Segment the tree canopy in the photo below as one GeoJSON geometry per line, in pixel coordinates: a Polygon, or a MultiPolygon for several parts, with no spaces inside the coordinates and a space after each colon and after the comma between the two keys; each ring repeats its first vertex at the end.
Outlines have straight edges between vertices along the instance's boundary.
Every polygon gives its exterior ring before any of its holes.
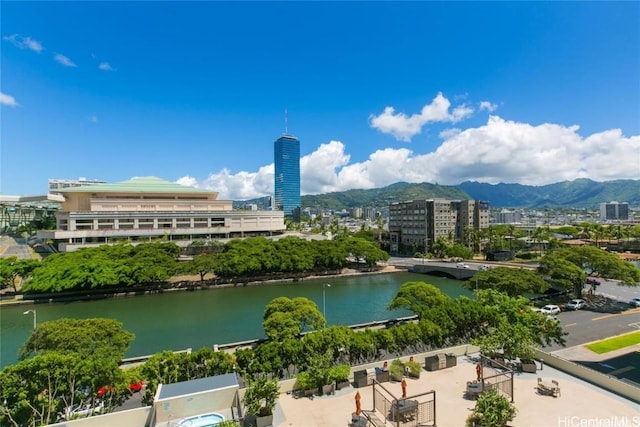
{"type": "Polygon", "coordinates": [[[46,258],[33,272],[31,280],[24,285],[23,289],[24,293],[35,292],[56,292],[121,287],[162,282],[167,280],[177,272],[177,258],[181,249],[173,243],[159,243],[145,243],[133,246],[129,244],[105,245],[93,248],[84,248],[77,251],[52,254],[46,258]]]}
{"type": "Polygon", "coordinates": [[[263,326],[267,337],[273,340],[280,340],[286,338],[296,337],[302,332],[309,329],[321,329],[326,323],[324,316],[318,309],[316,304],[307,298],[303,297],[297,297],[292,299],[285,297],[280,297],[274,299],[268,303],[265,309],[263,326]]]}
{"type": "Polygon", "coordinates": [[[463,286],[469,289],[493,289],[513,297],[522,295],[528,293],[540,294],[549,288],[549,284],[534,270],[505,267],[497,267],[486,270],[477,272],[472,279],[465,282],[463,286]]]}
{"type": "Polygon", "coordinates": [[[539,269],[540,273],[550,278],[564,288],[574,288],[577,298],[581,295],[587,274],[603,277],[610,279],[619,280],[621,285],[636,286],[640,285],[640,270],[632,264],[623,260],[617,255],[592,246],[581,246],[579,247],[568,247],[549,252],[541,259],[539,269]]]}
{"type": "Polygon", "coordinates": [[[446,304],[451,298],[445,294],[435,286],[424,282],[406,282],[400,286],[396,295],[386,309],[392,310],[398,308],[405,308],[415,313],[420,317],[424,317],[428,310],[446,304]]]}
{"type": "Polygon", "coordinates": [[[134,338],[133,334],[123,329],[122,323],[114,319],[101,318],[79,319],[64,318],[53,321],[39,323],[35,330],[21,348],[20,355],[22,359],[34,354],[39,354],[51,352],[79,354],[83,356],[97,356],[118,361],[124,356],[134,338]]]}
{"type": "Polygon", "coordinates": [[[489,355],[500,353],[509,359],[522,358],[532,358],[534,346],[546,346],[554,343],[565,344],[564,335],[559,322],[547,318],[542,314],[531,309],[529,302],[526,298],[519,297],[515,298],[494,290],[489,289],[477,291],[478,302],[486,309],[487,318],[483,333],[471,342],[479,346],[482,352],[489,355]]]}

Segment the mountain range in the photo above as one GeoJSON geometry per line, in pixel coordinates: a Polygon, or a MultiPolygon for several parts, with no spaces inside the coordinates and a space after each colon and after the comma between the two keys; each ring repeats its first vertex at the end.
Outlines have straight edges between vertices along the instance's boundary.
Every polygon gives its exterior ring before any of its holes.
{"type": "Polygon", "coordinates": [[[597,209],[600,203],[615,201],[629,203],[630,208],[640,207],[640,180],[619,180],[599,182],[588,179],[578,179],[571,181],[566,181],[540,186],[501,183],[492,184],[468,181],[455,186],[445,186],[428,183],[413,183],[399,182],[382,188],[362,190],[351,190],[315,195],[302,196],[302,208],[313,207],[338,210],[359,206],[385,207],[394,202],[418,199],[444,198],[449,199],[471,199],[488,201],[491,207],[518,208],[574,208],[597,209]]]}

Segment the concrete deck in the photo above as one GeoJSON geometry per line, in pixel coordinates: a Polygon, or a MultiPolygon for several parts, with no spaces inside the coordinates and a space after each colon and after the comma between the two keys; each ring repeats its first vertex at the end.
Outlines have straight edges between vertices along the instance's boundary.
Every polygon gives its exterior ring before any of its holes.
{"type": "MultiPolygon", "coordinates": [[[[517,417],[509,425],[521,427],[565,427],[585,425],[605,425],[640,426],[640,405],[549,367],[545,366],[535,374],[517,372],[514,377],[514,404],[518,411],[517,417]],[[561,396],[557,398],[537,394],[537,377],[547,380],[558,380],[561,390],[561,396]]],[[[287,426],[306,427],[347,426],[355,409],[355,393],[360,390],[362,410],[373,408],[373,396],[371,386],[357,389],[352,387],[338,391],[335,395],[316,397],[312,400],[307,398],[295,398],[291,395],[280,395],[274,418],[274,426],[280,427],[287,426]]],[[[460,356],[456,367],[430,372],[423,370],[420,379],[408,379],[407,392],[409,396],[431,390],[436,390],[436,419],[438,427],[463,427],[476,402],[465,397],[466,382],[476,379],[474,358],[460,356]]],[[[401,385],[396,381],[382,384],[397,396],[401,396],[401,385]]],[[[390,427],[395,424],[387,422],[390,427]]]]}

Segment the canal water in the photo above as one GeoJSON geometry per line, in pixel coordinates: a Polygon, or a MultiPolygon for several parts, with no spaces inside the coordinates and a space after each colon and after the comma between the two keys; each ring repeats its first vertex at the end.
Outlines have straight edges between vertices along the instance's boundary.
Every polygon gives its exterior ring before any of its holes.
{"type": "Polygon", "coordinates": [[[104,299],[100,300],[2,306],[0,310],[0,368],[17,362],[19,348],[27,339],[33,328],[33,313],[23,314],[27,310],[36,310],[37,323],[64,318],[86,318],[99,317],[114,318],[122,322],[125,329],[135,334],[135,338],[125,357],[148,355],[164,350],[198,349],[215,345],[255,339],[264,337],[262,326],[264,308],[268,302],[277,297],[307,297],[316,303],[320,311],[326,310],[326,317],[329,325],[349,325],[406,316],[413,314],[405,310],[388,311],[386,307],[394,297],[401,284],[410,281],[424,281],[438,287],[445,293],[454,298],[460,295],[472,296],[471,292],[461,287],[462,281],[413,273],[395,273],[338,277],[232,288],[225,288],[196,291],[181,291],[150,295],[104,299]]]}

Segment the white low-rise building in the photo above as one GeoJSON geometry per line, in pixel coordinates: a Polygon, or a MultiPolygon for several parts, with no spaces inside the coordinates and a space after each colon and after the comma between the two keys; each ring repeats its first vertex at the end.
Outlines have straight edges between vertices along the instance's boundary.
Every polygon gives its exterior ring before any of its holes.
{"type": "Polygon", "coordinates": [[[83,247],[113,243],[125,240],[135,242],[163,238],[184,246],[197,239],[222,239],[279,234],[286,230],[283,211],[233,210],[231,200],[217,200],[218,192],[176,184],[154,177],[140,177],[117,183],[89,185],[57,190],[65,197],[61,207],[56,214],[56,230],[39,232],[38,237],[52,240],[60,251],[70,251],[83,247]]]}

